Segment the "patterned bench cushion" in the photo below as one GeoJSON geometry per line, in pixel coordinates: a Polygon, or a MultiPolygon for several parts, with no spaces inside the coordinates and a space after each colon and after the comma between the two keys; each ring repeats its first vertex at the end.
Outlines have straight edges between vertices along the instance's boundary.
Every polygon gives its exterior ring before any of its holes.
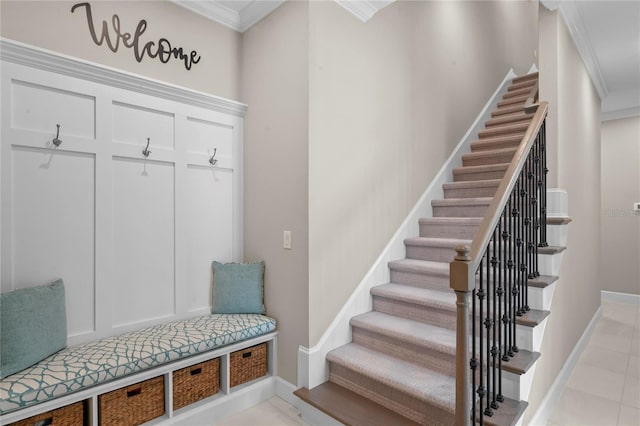
{"type": "Polygon", "coordinates": [[[163,324],[127,333],[64,349],[37,364],[3,379],[0,385],[0,415],[51,399],[184,357],[193,355],[271,332],[277,327],[274,319],[258,314],[213,314],[186,320],[163,324]]]}

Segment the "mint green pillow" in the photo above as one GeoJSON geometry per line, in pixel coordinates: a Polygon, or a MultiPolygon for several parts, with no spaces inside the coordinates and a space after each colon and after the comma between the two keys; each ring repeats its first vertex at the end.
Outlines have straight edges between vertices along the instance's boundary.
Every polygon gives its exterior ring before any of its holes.
{"type": "Polygon", "coordinates": [[[24,369],[38,362],[66,346],[67,332],[64,283],[59,279],[49,285],[15,290],[11,292],[0,295],[0,379],[24,369]]]}
{"type": "Polygon", "coordinates": [[[212,313],[216,314],[239,313],[248,313],[261,314],[265,313],[265,308],[263,302],[263,281],[265,265],[263,261],[245,264],[239,263],[222,263],[214,261],[212,264],[213,272],[213,306],[212,313]]]}

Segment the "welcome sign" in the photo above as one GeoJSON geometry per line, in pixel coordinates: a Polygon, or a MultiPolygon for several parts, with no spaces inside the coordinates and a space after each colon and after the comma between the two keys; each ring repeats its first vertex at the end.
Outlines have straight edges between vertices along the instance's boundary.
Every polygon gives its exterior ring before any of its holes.
{"type": "Polygon", "coordinates": [[[97,30],[93,20],[91,5],[87,2],[83,2],[72,5],[71,12],[72,13],[79,9],[84,9],[90,35],[94,43],[99,46],[106,45],[114,54],[122,46],[128,49],[132,49],[136,61],[140,63],[145,56],[166,63],[173,59],[181,61],[187,70],[191,70],[192,66],[200,61],[201,58],[195,50],[186,53],[182,47],[175,47],[165,38],[160,38],[157,42],[151,41],[143,42],[141,38],[147,28],[147,21],[143,19],[139,21],[133,33],[127,32],[121,28],[120,19],[118,15],[114,13],[110,26],[107,21],[102,21],[101,29],[97,30]]]}

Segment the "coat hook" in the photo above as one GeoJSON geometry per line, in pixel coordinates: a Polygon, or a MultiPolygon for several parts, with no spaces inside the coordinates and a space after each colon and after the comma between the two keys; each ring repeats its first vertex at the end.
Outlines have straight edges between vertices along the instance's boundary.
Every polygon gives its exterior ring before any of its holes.
{"type": "Polygon", "coordinates": [[[218,160],[214,158],[216,156],[217,148],[214,148],[214,152],[209,158],[209,163],[213,166],[215,166],[217,164],[218,160]]]}
{"type": "Polygon", "coordinates": [[[57,128],[57,131],[56,136],[52,141],[53,144],[57,147],[59,147],[62,142],[62,141],[59,137],[60,124],[56,124],[57,128]]]}
{"type": "Polygon", "coordinates": [[[147,144],[145,148],[142,152],[146,159],[150,154],[152,153],[150,152],[152,151],[148,150],[150,142],[150,138],[147,138],[147,144]]]}

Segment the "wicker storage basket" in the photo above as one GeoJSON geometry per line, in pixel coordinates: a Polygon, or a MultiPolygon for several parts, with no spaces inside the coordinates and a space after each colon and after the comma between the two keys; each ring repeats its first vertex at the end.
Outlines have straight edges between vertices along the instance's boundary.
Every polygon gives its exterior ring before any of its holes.
{"type": "Polygon", "coordinates": [[[219,391],[219,371],[220,359],[217,358],[179,370],[173,372],[173,409],[176,410],[190,404],[215,394],[219,391]]]}
{"type": "Polygon", "coordinates": [[[85,406],[84,402],[82,401],[62,407],[61,408],[44,413],[13,423],[8,426],[36,426],[41,425],[64,426],[80,426],[86,423],[84,421],[85,406]]]}
{"type": "Polygon", "coordinates": [[[99,414],[99,421],[100,425],[106,425],[131,426],[138,425],[155,418],[162,416],[164,412],[164,377],[160,376],[155,378],[103,394],[98,396],[99,414]]]}
{"type": "Polygon", "coordinates": [[[260,377],[267,374],[267,343],[256,345],[230,354],[230,386],[233,387],[260,377]]]}

